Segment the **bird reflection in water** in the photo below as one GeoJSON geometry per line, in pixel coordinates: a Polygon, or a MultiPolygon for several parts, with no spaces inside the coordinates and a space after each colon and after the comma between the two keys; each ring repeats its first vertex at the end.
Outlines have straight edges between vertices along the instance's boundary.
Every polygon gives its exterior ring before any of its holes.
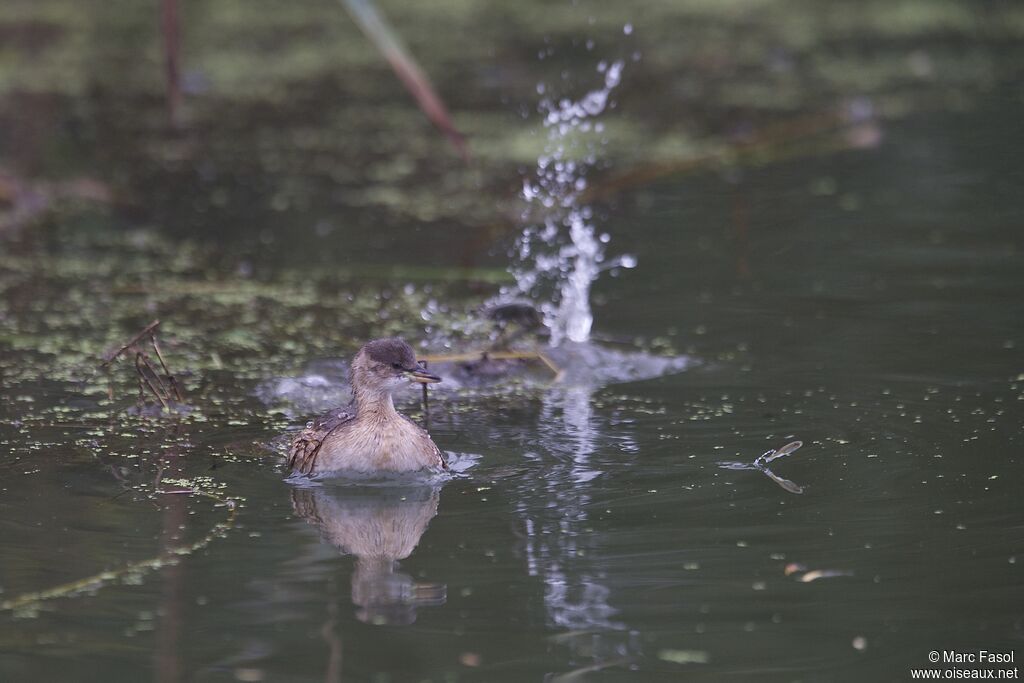
{"type": "Polygon", "coordinates": [[[398,571],[398,562],[410,556],[437,512],[440,487],[426,485],[393,487],[325,486],[295,489],[292,493],[293,506],[296,513],[318,528],[324,540],[355,559],[351,583],[351,596],[358,618],[365,623],[403,625],[414,623],[418,607],[443,605],[446,600],[446,584],[417,582],[409,575],[398,571]]]}

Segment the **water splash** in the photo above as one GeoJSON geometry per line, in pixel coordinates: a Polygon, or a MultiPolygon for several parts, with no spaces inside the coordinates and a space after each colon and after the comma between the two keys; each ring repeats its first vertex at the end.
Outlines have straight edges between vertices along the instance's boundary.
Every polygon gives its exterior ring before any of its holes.
{"type": "MultiPolygon", "coordinates": [[[[602,270],[614,267],[634,267],[636,259],[627,255],[606,263],[604,250],[610,235],[596,233],[592,208],[580,202],[587,188],[587,175],[597,162],[604,125],[596,120],[609,106],[610,96],[621,80],[624,62],[620,60],[611,63],[601,62],[597,67],[602,86],[588,92],[580,99],[545,97],[539,105],[548,135],[544,153],[539,157],[535,174],[523,182],[523,196],[527,203],[523,218],[526,226],[517,242],[511,271],[516,281],[515,293],[540,301],[545,323],[551,332],[551,344],[555,346],[564,341],[583,342],[588,341],[593,320],[589,302],[590,289],[602,270]]],[[[541,83],[537,93],[544,95],[547,88],[541,83]]]]}

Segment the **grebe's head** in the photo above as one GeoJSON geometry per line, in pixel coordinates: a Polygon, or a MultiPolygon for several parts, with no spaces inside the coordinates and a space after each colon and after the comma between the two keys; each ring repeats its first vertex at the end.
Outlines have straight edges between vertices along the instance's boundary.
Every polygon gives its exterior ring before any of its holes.
{"type": "Polygon", "coordinates": [[[429,372],[420,366],[413,350],[407,343],[397,338],[385,338],[371,341],[364,345],[357,354],[352,365],[353,383],[376,388],[392,389],[407,381],[422,383],[431,383],[440,382],[441,378],[429,372]]]}

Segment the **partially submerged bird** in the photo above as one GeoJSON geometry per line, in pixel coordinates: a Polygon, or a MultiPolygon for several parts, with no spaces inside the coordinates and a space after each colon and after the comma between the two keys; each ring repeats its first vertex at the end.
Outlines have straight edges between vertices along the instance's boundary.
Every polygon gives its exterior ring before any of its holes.
{"type": "Polygon", "coordinates": [[[380,472],[408,472],[426,469],[448,469],[443,456],[426,431],[399,413],[394,407],[392,393],[405,382],[432,383],[442,380],[418,365],[413,349],[399,338],[373,340],[362,347],[353,359],[350,375],[354,401],[348,408],[332,411],[312,422],[294,438],[290,448],[289,466],[293,472],[311,475],[340,471],[367,473],[380,472]]]}

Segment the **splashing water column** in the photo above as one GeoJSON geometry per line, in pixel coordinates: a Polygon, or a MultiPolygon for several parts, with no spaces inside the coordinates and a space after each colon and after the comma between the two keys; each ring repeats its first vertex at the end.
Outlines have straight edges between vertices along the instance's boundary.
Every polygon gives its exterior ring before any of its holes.
{"type": "Polygon", "coordinates": [[[555,338],[554,329],[564,330],[564,336],[573,342],[582,343],[589,339],[593,318],[589,303],[590,287],[599,274],[599,264],[603,257],[603,251],[600,244],[594,235],[593,227],[584,222],[581,216],[574,214],[570,219],[570,236],[573,246],[572,266],[561,288],[561,301],[558,311],[558,317],[562,324],[561,328],[553,328],[552,342],[557,344],[563,340],[555,338]]]}
{"type": "MultiPolygon", "coordinates": [[[[516,280],[515,294],[549,302],[540,306],[554,347],[566,341],[581,343],[589,340],[593,319],[589,303],[590,288],[603,269],[605,238],[599,239],[595,232],[590,208],[578,202],[587,187],[586,175],[596,161],[598,148],[602,143],[593,135],[602,131],[602,125],[592,121],[606,110],[612,90],[620,83],[624,62],[600,63],[596,70],[602,75],[603,87],[589,91],[578,100],[545,98],[540,105],[548,138],[544,153],[538,158],[534,179],[523,181],[523,197],[529,206],[524,215],[526,226],[518,241],[514,264],[510,269],[516,280]]],[[[546,92],[547,88],[540,85],[537,92],[546,92]]]]}

